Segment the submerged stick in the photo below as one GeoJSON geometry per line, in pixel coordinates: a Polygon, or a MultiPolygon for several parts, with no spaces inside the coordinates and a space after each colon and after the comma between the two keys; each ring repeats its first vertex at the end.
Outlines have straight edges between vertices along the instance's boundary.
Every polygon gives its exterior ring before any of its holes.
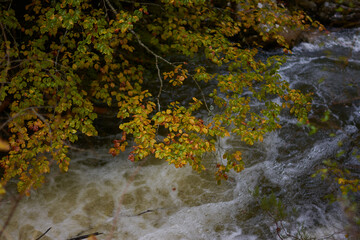
{"type": "Polygon", "coordinates": [[[35,239],[37,240],[41,239],[41,238],[47,234],[47,233],[51,228],[52,227],[49,228],[41,235],[37,238],[35,239]]]}
{"type": "Polygon", "coordinates": [[[70,240],[78,240],[85,239],[92,236],[95,236],[103,234],[103,233],[96,232],[94,233],[85,235],[79,236],[73,238],[67,239],[70,240]]]}

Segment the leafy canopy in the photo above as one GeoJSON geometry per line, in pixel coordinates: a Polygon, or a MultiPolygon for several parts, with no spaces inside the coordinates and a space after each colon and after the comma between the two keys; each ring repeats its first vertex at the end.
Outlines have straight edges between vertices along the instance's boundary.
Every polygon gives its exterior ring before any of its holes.
{"type": "MultiPolygon", "coordinates": [[[[291,12],[272,0],[250,0],[216,1],[194,0],[115,1],[64,0],[60,1],[32,0],[24,6],[2,1],[0,5],[0,101],[9,107],[1,112],[9,114],[2,126],[6,131],[10,149],[0,161],[3,171],[2,182],[4,186],[11,178],[17,181],[19,191],[28,194],[30,189],[39,187],[44,182],[44,174],[49,172],[51,163],[55,162],[63,172],[68,170],[70,159],[68,155],[69,145],[77,140],[79,135],[97,136],[97,130],[93,121],[98,117],[93,107],[101,102],[111,108],[117,108],[117,118],[121,120],[119,127],[120,139],[116,139],[110,153],[115,156],[131,146],[130,161],[139,161],[150,155],[180,167],[187,165],[198,171],[205,169],[202,157],[204,153],[216,150],[216,137],[224,137],[232,134],[240,136],[242,141],[250,145],[262,140],[265,133],[280,128],[279,115],[282,109],[288,109],[302,122],[306,122],[310,104],[310,96],[289,88],[289,84],[281,79],[277,71],[285,59],[280,56],[274,56],[262,61],[257,58],[258,50],[263,42],[275,42],[286,49],[288,45],[283,36],[284,31],[296,28],[304,30],[314,23],[301,12],[291,12]],[[199,96],[190,96],[181,102],[175,99],[185,86],[197,89],[199,96]],[[209,111],[211,117],[203,120],[198,113],[209,111]],[[174,99],[164,97],[164,89],[170,91],[174,99]],[[221,66],[221,74],[215,73],[213,69],[221,66]],[[211,93],[203,91],[204,87],[212,88],[211,93]],[[276,97],[280,97],[281,101],[272,101],[276,97]]],[[[218,180],[227,179],[227,173],[232,169],[239,172],[244,168],[240,152],[225,153],[223,163],[218,163],[215,174],[218,180]]]]}

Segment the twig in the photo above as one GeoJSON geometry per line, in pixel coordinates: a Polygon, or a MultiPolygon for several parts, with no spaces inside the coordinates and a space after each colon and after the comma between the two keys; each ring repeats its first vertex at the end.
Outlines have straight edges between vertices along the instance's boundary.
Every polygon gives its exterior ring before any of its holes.
{"type": "Polygon", "coordinates": [[[59,55],[64,43],[63,42],[63,41],[67,34],[68,30],[67,28],[64,34],[62,39],[61,40],[61,45],[59,49],[58,50],[57,55],[55,61],[55,67],[57,64],[59,55]]]}
{"type": "Polygon", "coordinates": [[[141,2],[129,1],[123,0],[119,0],[119,2],[123,2],[135,4],[135,3],[145,5],[150,5],[154,6],[159,7],[163,10],[165,9],[159,4],[153,3],[141,2]]]}
{"type": "Polygon", "coordinates": [[[37,238],[35,239],[38,240],[40,239],[47,234],[47,232],[49,232],[51,228],[52,227],[49,228],[41,235],[37,238]]]}
{"type": "Polygon", "coordinates": [[[8,10],[10,10],[13,0],[11,0],[9,6],[8,5],[8,10]]]}
{"type": "Polygon", "coordinates": [[[11,65],[10,57],[10,53],[9,49],[7,45],[7,40],[8,42],[7,37],[5,31],[5,29],[2,23],[0,21],[0,27],[1,27],[4,40],[5,44],[6,52],[7,59],[7,63],[6,67],[4,71],[5,71],[5,78],[6,78],[8,70],[10,69],[11,65]]]}
{"type": "Polygon", "coordinates": [[[106,12],[105,18],[109,17],[108,16],[108,10],[106,6],[106,2],[104,0],[103,3],[105,10],[105,14],[106,12]]]}
{"type": "Polygon", "coordinates": [[[112,5],[109,0],[105,0],[105,1],[109,6],[113,13],[116,15],[118,14],[114,7],[112,5]]]}
{"type": "Polygon", "coordinates": [[[40,114],[36,112],[34,108],[31,109],[34,114],[48,126],[50,135],[52,134],[51,128],[47,120],[40,114]]]}
{"type": "MultiPolygon", "coordinates": [[[[34,109],[39,108],[50,108],[52,107],[48,107],[42,106],[44,107],[32,107],[26,108],[21,110],[12,117],[10,118],[6,121],[0,126],[0,130],[2,129],[10,122],[14,119],[24,114],[22,113],[28,110],[33,110],[34,112],[34,109]]],[[[36,115],[38,116],[37,112],[36,115]]]]}
{"type": "Polygon", "coordinates": [[[203,98],[204,104],[208,112],[210,113],[211,111],[208,106],[206,102],[206,99],[204,94],[200,86],[196,80],[192,77],[193,80],[197,86],[200,91],[203,98]]]}
{"type": "Polygon", "coordinates": [[[50,145],[52,148],[52,132],[51,127],[47,120],[40,114],[36,112],[34,108],[32,108],[32,112],[46,124],[49,130],[50,140],[50,145]]]}
{"type": "Polygon", "coordinates": [[[163,86],[163,80],[162,82],[161,72],[158,65],[158,59],[159,58],[155,57],[156,61],[156,66],[158,74],[158,76],[160,83],[160,87],[159,92],[157,96],[158,111],[160,112],[161,111],[160,100],[159,100],[160,98],[163,86]]]}

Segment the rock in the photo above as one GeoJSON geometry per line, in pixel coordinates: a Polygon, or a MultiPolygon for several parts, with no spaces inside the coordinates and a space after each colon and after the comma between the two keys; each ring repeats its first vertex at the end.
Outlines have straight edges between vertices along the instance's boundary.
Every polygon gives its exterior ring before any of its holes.
{"type": "Polygon", "coordinates": [[[324,24],[328,26],[335,27],[356,27],[360,26],[360,0],[349,0],[345,1],[331,0],[293,0],[289,2],[289,6],[295,8],[299,8],[303,10],[309,14],[314,20],[317,20],[324,24]]]}
{"type": "Polygon", "coordinates": [[[299,6],[305,9],[308,9],[310,11],[316,11],[317,9],[317,4],[315,2],[308,0],[300,0],[302,1],[298,1],[299,6]]]}

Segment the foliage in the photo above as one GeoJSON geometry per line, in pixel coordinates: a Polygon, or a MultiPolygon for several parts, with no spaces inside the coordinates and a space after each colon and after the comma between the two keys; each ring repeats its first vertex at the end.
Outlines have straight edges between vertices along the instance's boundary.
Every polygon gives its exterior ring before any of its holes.
{"type": "MultiPolygon", "coordinates": [[[[96,136],[94,105],[100,102],[118,108],[117,118],[121,119],[120,129],[121,139],[114,140],[110,153],[115,156],[132,145],[129,160],[138,161],[152,155],[180,167],[188,164],[198,171],[203,170],[202,155],[207,152],[215,151],[216,138],[237,134],[248,144],[263,140],[263,135],[280,127],[278,115],[287,108],[302,122],[306,122],[310,104],[310,96],[289,88],[289,84],[281,79],[276,72],[285,59],[276,55],[263,62],[256,57],[261,42],[234,41],[255,35],[264,41],[276,41],[280,46],[289,47],[281,33],[286,29],[298,28],[307,29],[313,22],[301,12],[290,12],[272,0],[232,1],[229,6],[223,1],[185,0],[133,1],[105,1],[73,0],[51,1],[32,0],[27,2],[25,7],[13,1],[0,3],[0,63],[1,77],[0,102],[9,104],[5,112],[9,115],[2,126],[7,126],[8,141],[11,149],[0,161],[3,172],[2,185],[16,178],[19,191],[28,194],[30,189],[39,187],[44,182],[44,174],[49,172],[51,163],[56,163],[63,172],[68,170],[70,160],[68,156],[69,145],[77,140],[79,135],[96,136]],[[192,86],[201,92],[201,97],[191,96],[186,102],[171,101],[163,97],[165,86],[176,95],[183,85],[192,86]],[[201,119],[197,113],[215,108],[210,119],[201,119]],[[223,66],[227,74],[214,74],[211,69],[215,66],[223,66]],[[212,86],[213,90],[210,95],[205,95],[200,86],[212,86]],[[187,59],[178,63],[169,60],[174,59],[187,59]],[[280,97],[281,101],[271,101],[275,97],[280,97]],[[254,106],[256,100],[262,107],[254,106]]],[[[225,161],[218,164],[216,174],[218,180],[227,179],[227,173],[232,169],[239,172],[244,168],[240,152],[223,156],[225,161]]]]}

